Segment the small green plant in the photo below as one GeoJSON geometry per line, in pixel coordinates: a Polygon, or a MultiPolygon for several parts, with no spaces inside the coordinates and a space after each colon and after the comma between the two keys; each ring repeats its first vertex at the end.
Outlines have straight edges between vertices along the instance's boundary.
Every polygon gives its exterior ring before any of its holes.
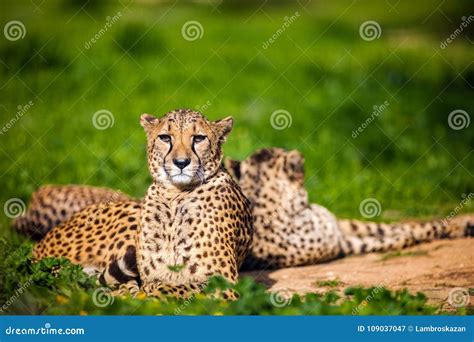
{"type": "Polygon", "coordinates": [[[169,265],[167,266],[170,271],[175,272],[179,272],[186,266],[183,264],[180,264],[176,265],[169,265]]]}
{"type": "Polygon", "coordinates": [[[337,279],[333,279],[335,280],[326,280],[318,281],[316,282],[316,286],[321,287],[338,287],[336,286],[340,285],[340,281],[337,279]]]}

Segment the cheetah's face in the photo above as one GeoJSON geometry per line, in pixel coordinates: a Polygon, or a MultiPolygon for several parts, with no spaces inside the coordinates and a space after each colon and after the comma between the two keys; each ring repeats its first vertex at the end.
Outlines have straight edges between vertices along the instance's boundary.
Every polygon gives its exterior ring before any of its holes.
{"type": "Polygon", "coordinates": [[[222,158],[221,146],[232,129],[233,119],[230,117],[212,122],[208,120],[200,113],[190,110],[182,109],[170,112],[163,117],[159,119],[147,114],[141,115],[141,124],[147,133],[148,145],[148,158],[151,175],[155,181],[180,188],[184,188],[202,183],[216,172],[220,166],[222,158]]]}
{"type": "Polygon", "coordinates": [[[289,151],[279,148],[269,148],[259,150],[243,161],[239,162],[226,160],[226,167],[235,179],[239,179],[242,186],[252,184],[259,185],[257,187],[270,186],[274,189],[278,189],[283,193],[294,191],[298,191],[303,188],[304,182],[304,158],[301,153],[295,150],[289,151]]]}

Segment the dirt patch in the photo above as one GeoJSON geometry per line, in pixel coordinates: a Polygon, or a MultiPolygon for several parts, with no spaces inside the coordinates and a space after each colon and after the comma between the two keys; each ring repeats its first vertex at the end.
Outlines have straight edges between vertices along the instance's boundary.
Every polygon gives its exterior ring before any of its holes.
{"type": "MultiPolygon", "coordinates": [[[[400,251],[381,254],[373,253],[361,256],[353,256],[318,265],[282,269],[278,270],[247,272],[243,274],[250,276],[263,283],[272,291],[284,289],[302,294],[309,292],[326,292],[333,289],[341,292],[345,288],[358,285],[366,287],[381,286],[394,290],[406,288],[413,293],[420,291],[426,294],[430,304],[446,304],[450,293],[453,289],[458,287],[467,290],[474,288],[474,239],[469,238],[454,240],[441,240],[423,244],[400,251]]],[[[474,297],[471,292],[468,305],[474,305],[474,297]]]]}

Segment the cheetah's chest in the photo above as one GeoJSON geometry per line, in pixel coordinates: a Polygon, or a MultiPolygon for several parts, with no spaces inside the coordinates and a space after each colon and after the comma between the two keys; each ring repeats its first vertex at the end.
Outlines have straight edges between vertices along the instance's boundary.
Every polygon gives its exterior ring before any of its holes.
{"type": "Polygon", "coordinates": [[[159,281],[176,284],[201,281],[206,279],[205,275],[198,272],[192,266],[191,261],[195,259],[196,250],[203,245],[202,239],[205,235],[204,227],[201,223],[203,214],[202,207],[191,200],[167,204],[145,203],[145,212],[142,218],[142,230],[139,235],[141,249],[139,262],[140,276],[145,282],[152,281],[159,281]]]}

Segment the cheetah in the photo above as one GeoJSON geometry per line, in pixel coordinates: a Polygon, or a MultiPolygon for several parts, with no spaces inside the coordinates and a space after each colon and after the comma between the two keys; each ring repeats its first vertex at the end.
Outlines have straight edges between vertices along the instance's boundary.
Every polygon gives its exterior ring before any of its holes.
{"type": "MultiPolygon", "coordinates": [[[[338,219],[325,208],[316,204],[310,204],[304,185],[304,158],[298,151],[287,151],[277,148],[270,148],[257,151],[242,162],[230,159],[225,160],[226,169],[240,185],[244,194],[252,201],[252,214],[254,219],[255,233],[252,252],[245,261],[243,269],[289,267],[323,262],[346,255],[400,249],[421,242],[437,238],[451,238],[472,235],[473,215],[461,215],[447,222],[439,221],[394,223],[390,224],[338,219]]],[[[41,198],[43,194],[49,198],[44,200],[54,204],[56,199],[62,199],[71,205],[66,207],[73,211],[80,207],[73,196],[67,194],[68,187],[56,186],[53,193],[39,190],[36,197],[41,198]]],[[[60,219],[48,210],[30,204],[26,217],[33,217],[35,210],[52,216],[51,221],[60,219]]],[[[96,195],[98,191],[104,191],[103,198],[113,190],[96,188],[96,192],[91,192],[87,202],[99,202],[103,199],[96,195]]]]}
{"type": "Polygon", "coordinates": [[[404,248],[414,244],[438,238],[455,238],[473,234],[474,215],[470,214],[458,216],[449,221],[407,222],[390,224],[338,219],[327,209],[319,205],[309,203],[307,192],[304,187],[304,157],[297,151],[288,151],[278,148],[260,149],[242,162],[227,160],[226,167],[238,182],[242,190],[252,203],[255,233],[251,250],[243,265],[242,270],[291,267],[319,263],[348,255],[391,250],[404,248]]]}
{"type": "Polygon", "coordinates": [[[82,266],[90,272],[98,273],[102,282],[110,286],[125,285],[135,292],[139,289],[149,295],[157,296],[166,295],[185,296],[189,293],[201,290],[210,276],[219,275],[231,282],[237,281],[238,270],[246,257],[253,235],[253,223],[249,202],[233,179],[222,166],[222,146],[232,129],[233,121],[231,117],[211,122],[198,112],[185,109],[168,112],[162,119],[143,113],[140,122],[146,133],[148,165],[152,181],[143,200],[121,199],[111,201],[106,205],[99,203],[91,204],[48,232],[34,247],[33,255],[36,260],[49,256],[65,257],[82,266]]]}
{"type": "Polygon", "coordinates": [[[92,204],[102,203],[106,206],[112,202],[127,200],[132,199],[122,192],[106,188],[83,185],[47,185],[41,187],[32,194],[27,212],[17,217],[12,224],[15,229],[24,234],[37,241],[41,240],[50,230],[67,220],[74,214],[82,210],[92,204]]]}

